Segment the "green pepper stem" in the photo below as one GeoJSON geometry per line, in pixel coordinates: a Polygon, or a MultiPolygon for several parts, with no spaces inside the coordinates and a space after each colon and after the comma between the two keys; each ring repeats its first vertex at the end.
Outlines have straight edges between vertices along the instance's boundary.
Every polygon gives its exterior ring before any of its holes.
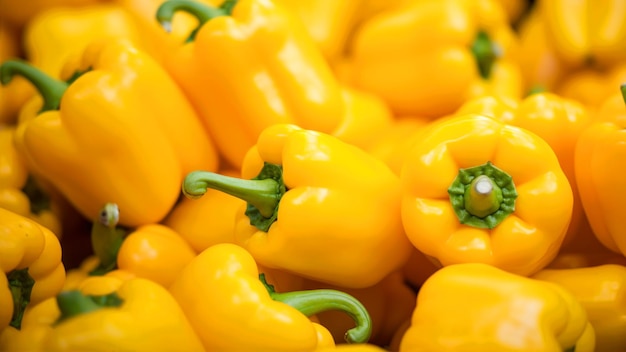
{"type": "Polygon", "coordinates": [[[10,60],[4,62],[0,67],[0,83],[5,86],[12,80],[15,75],[21,75],[34,85],[43,99],[43,106],[41,112],[59,109],[61,99],[69,84],[51,77],[39,69],[25,62],[16,60],[10,60]]]}
{"type": "Polygon", "coordinates": [[[626,84],[622,84],[620,87],[621,94],[624,102],[626,105],[626,84]]]}
{"type": "Polygon", "coordinates": [[[471,183],[465,195],[465,208],[469,213],[478,217],[483,218],[499,209],[502,199],[501,191],[491,178],[485,175],[479,175],[471,183]]]}
{"type": "Polygon", "coordinates": [[[93,222],[91,233],[91,242],[93,250],[99,260],[99,265],[88,274],[96,276],[102,275],[114,269],[117,265],[117,256],[126,235],[126,230],[117,227],[119,219],[119,211],[118,206],[114,203],[107,203],[100,212],[97,220],[93,222]]]}
{"type": "Polygon", "coordinates": [[[57,324],[67,319],[101,309],[107,307],[118,307],[122,305],[123,301],[115,292],[107,295],[97,296],[85,295],[78,290],[70,290],[59,293],[56,297],[57,304],[61,313],[55,324],[57,324]]]}
{"type": "Polygon", "coordinates": [[[203,196],[209,188],[217,190],[228,194],[234,196],[247,202],[259,210],[262,216],[268,218],[272,216],[277,208],[279,203],[281,194],[279,189],[280,185],[276,180],[270,178],[259,180],[245,180],[205,171],[193,171],[187,175],[183,183],[182,188],[183,193],[188,197],[194,199],[203,196]]]}
{"type": "Polygon", "coordinates": [[[300,291],[296,291],[285,293],[277,293],[272,285],[268,285],[264,274],[260,274],[259,278],[264,285],[273,300],[284,303],[296,309],[306,316],[309,317],[322,312],[332,310],[338,310],[344,312],[350,316],[355,323],[355,327],[347,331],[345,335],[346,342],[351,343],[366,343],[370,338],[372,331],[372,325],[371,318],[366,308],[354,297],[344,292],[330,289],[321,289],[300,291]]]}
{"type": "Polygon", "coordinates": [[[32,289],[36,281],[28,274],[28,268],[25,269],[13,270],[7,274],[7,279],[13,300],[13,314],[10,323],[11,326],[19,330],[21,329],[21,324],[25,310],[30,302],[32,289]]]}
{"type": "Polygon", "coordinates": [[[222,16],[227,16],[231,14],[237,0],[227,0],[219,7],[214,7],[201,2],[185,0],[168,0],[161,4],[157,10],[156,14],[156,18],[159,23],[164,29],[168,33],[172,31],[172,21],[176,12],[180,11],[184,11],[196,17],[199,23],[197,27],[191,32],[187,42],[193,41],[198,31],[204,23],[214,18],[222,16]]]}
{"type": "Polygon", "coordinates": [[[496,60],[500,55],[499,49],[490,39],[487,33],[483,31],[479,31],[471,47],[471,50],[475,57],[480,75],[484,79],[489,79],[494,64],[496,60]]]}

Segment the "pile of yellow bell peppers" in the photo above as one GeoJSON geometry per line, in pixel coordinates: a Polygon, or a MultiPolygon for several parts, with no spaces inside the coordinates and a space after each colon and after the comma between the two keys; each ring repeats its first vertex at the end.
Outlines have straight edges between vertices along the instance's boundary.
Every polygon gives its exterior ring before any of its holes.
{"type": "Polygon", "coordinates": [[[626,1],[519,0],[33,0],[28,3],[0,0],[0,351],[227,351],[240,352],[587,351],[626,351],[626,233],[624,164],[626,151],[626,1]]]}

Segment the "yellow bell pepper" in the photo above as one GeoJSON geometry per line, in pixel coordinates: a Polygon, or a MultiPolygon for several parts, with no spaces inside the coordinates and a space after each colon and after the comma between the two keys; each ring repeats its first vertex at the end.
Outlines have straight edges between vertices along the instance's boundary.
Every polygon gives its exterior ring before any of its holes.
{"type": "Polygon", "coordinates": [[[591,109],[595,110],[601,106],[610,96],[614,95],[615,87],[619,87],[622,83],[626,82],[626,64],[622,63],[609,68],[605,70],[601,70],[596,68],[585,68],[569,74],[561,80],[554,90],[556,94],[571,99],[577,100],[591,109]]]}
{"type": "Polygon", "coordinates": [[[399,352],[420,351],[533,351],[560,352],[564,351],[589,352],[594,350],[594,331],[583,308],[571,293],[558,285],[512,274],[482,263],[469,263],[448,266],[438,271],[425,282],[418,294],[416,308],[413,313],[411,325],[402,338],[399,352]]]}
{"type": "Polygon", "coordinates": [[[25,162],[16,149],[14,143],[15,125],[0,127],[0,207],[31,219],[37,222],[50,230],[58,237],[62,235],[61,222],[57,212],[53,210],[54,205],[49,196],[44,193],[37,184],[37,182],[30,174],[25,162]]]}
{"type": "Polygon", "coordinates": [[[295,14],[302,22],[305,26],[308,33],[313,39],[328,61],[332,61],[344,53],[351,31],[356,23],[358,11],[363,2],[362,0],[346,0],[342,1],[326,0],[277,0],[276,2],[295,14]]]}
{"type": "MultiPolygon", "coordinates": [[[[182,198],[175,206],[162,223],[175,231],[198,253],[215,244],[222,243],[233,243],[235,239],[235,214],[245,203],[245,201],[218,190],[208,190],[201,199],[182,198]]],[[[221,174],[234,177],[241,174],[230,169],[218,172],[221,174]]]]}
{"type": "Polygon", "coordinates": [[[137,228],[126,236],[117,254],[117,267],[121,270],[129,272],[137,277],[149,279],[167,288],[176,278],[182,269],[186,265],[195,257],[196,253],[186,241],[176,232],[167,226],[159,224],[148,224],[137,228]]]}
{"type": "Polygon", "coordinates": [[[403,187],[402,218],[407,235],[416,248],[442,265],[476,262],[493,265],[501,269],[522,275],[529,275],[543,268],[556,256],[570,222],[573,204],[572,190],[555,154],[548,144],[536,134],[483,115],[464,114],[442,120],[429,128],[422,141],[415,145],[408,156],[401,173],[403,187]]]}
{"type": "Polygon", "coordinates": [[[428,257],[418,250],[415,249],[404,267],[403,266],[402,272],[405,278],[406,283],[415,290],[417,291],[426,280],[435,272],[440,268],[439,263],[433,262],[432,258],[428,257]]]}
{"type": "Polygon", "coordinates": [[[364,23],[355,34],[351,57],[354,68],[352,84],[359,88],[379,95],[388,103],[396,115],[405,115],[438,117],[451,113],[468,98],[484,94],[494,94],[508,97],[521,98],[523,86],[520,69],[511,58],[515,57],[516,37],[500,4],[492,0],[469,1],[463,0],[445,0],[441,1],[414,1],[381,13],[364,23]]]}
{"type": "MultiPolygon", "coordinates": [[[[39,341],[37,346],[29,346],[32,351],[108,351],[115,350],[138,351],[180,350],[189,351],[204,351],[202,345],[179,306],[168,291],[159,285],[147,279],[136,278],[125,281],[116,278],[106,277],[93,277],[83,284],[80,290],[65,291],[58,294],[56,298],[56,310],[47,314],[54,313],[53,326],[45,329],[38,335],[36,325],[31,330],[36,336],[22,336],[20,340],[26,340],[30,337],[39,341]]],[[[28,335],[29,330],[23,332],[28,335]]]]}
{"type": "Polygon", "coordinates": [[[119,224],[132,227],[161,221],[174,205],[180,193],[180,184],[185,174],[197,168],[217,169],[217,155],[194,110],[176,84],[158,64],[147,55],[124,40],[94,41],[84,52],[79,63],[70,71],[84,73],[69,85],[46,75],[36,68],[18,61],[5,62],[0,68],[2,82],[9,82],[14,75],[24,75],[40,90],[44,100],[44,111],[35,118],[20,124],[16,132],[15,143],[30,168],[39,175],[43,175],[88,219],[96,218],[102,205],[108,202],[116,202],[121,212],[119,224]]]}
{"type": "Polygon", "coordinates": [[[622,0],[596,1],[539,0],[536,5],[547,30],[546,34],[561,58],[568,64],[574,66],[581,66],[588,64],[603,66],[611,65],[626,60],[626,15],[624,11],[624,4],[622,0]]]}
{"type": "Polygon", "coordinates": [[[28,24],[23,33],[23,39],[25,55],[29,62],[52,77],[59,78],[62,70],[69,57],[83,51],[90,42],[103,38],[125,38],[131,41],[136,45],[141,45],[142,41],[140,34],[131,18],[122,7],[111,3],[96,3],[92,0],[93,4],[79,7],[63,7],[53,8],[41,13],[28,24]]]}
{"type": "Polygon", "coordinates": [[[339,309],[350,315],[355,321],[356,326],[346,332],[346,341],[353,343],[365,343],[371,334],[371,321],[367,311],[360,302],[353,297],[342,292],[333,290],[313,290],[278,293],[259,276],[258,268],[252,256],[243,248],[234,244],[222,243],[210,247],[201,253],[186,266],[170,287],[170,291],[182,308],[201,340],[207,351],[314,351],[318,343],[316,329],[307,317],[331,309],[339,309]]]}
{"type": "Polygon", "coordinates": [[[620,265],[602,265],[591,267],[559,270],[553,269],[545,269],[532,276],[535,279],[550,282],[556,284],[570,292],[586,311],[589,321],[594,329],[596,337],[595,352],[609,352],[626,350],[626,336],[623,332],[626,328],[626,307],[623,299],[626,295],[626,266],[620,265]]]}
{"type": "Polygon", "coordinates": [[[583,207],[593,231],[601,243],[614,252],[626,254],[626,238],[623,234],[626,230],[622,208],[623,199],[626,195],[626,185],[621,178],[623,161],[626,156],[625,141],[623,130],[626,125],[626,86],[622,86],[620,94],[615,94],[608,99],[599,110],[596,118],[581,134],[576,146],[576,156],[575,169],[578,187],[583,207]]]}
{"type": "Polygon", "coordinates": [[[344,113],[344,102],[341,88],[334,76],[330,67],[301,22],[295,15],[274,2],[255,0],[226,1],[222,7],[218,8],[197,2],[171,0],[164,3],[157,12],[157,19],[168,29],[171,25],[174,15],[180,12],[189,13],[197,17],[201,25],[190,37],[190,42],[182,43],[165,64],[168,70],[184,90],[198,111],[224,159],[238,170],[241,166],[245,155],[263,129],[275,123],[294,123],[303,127],[329,133],[338,126],[344,113]]]}
{"type": "Polygon", "coordinates": [[[561,168],[566,175],[572,189],[574,201],[571,220],[563,244],[569,242],[581,228],[584,214],[577,186],[574,166],[575,156],[574,152],[579,136],[591,121],[591,117],[583,105],[574,100],[564,98],[553,93],[544,92],[531,95],[520,101],[504,100],[493,97],[483,97],[468,101],[456,113],[463,114],[474,113],[489,116],[511,125],[519,127],[534,133],[547,142],[558,158],[561,168]]]}
{"type": "Polygon", "coordinates": [[[57,238],[50,230],[25,217],[2,208],[0,209],[0,266],[2,281],[0,287],[0,331],[10,325],[19,330],[24,310],[30,305],[34,305],[49,297],[56,295],[62,288],[65,277],[65,269],[61,259],[61,247],[57,238]]]}
{"type": "Polygon", "coordinates": [[[344,287],[361,288],[374,285],[406,262],[412,248],[403,230],[400,215],[400,185],[398,177],[383,163],[362,150],[329,135],[286,124],[277,124],[264,130],[247,156],[242,171],[242,180],[204,171],[196,171],[187,175],[183,184],[183,193],[190,198],[200,197],[210,188],[225,192],[245,200],[248,204],[236,211],[235,242],[248,250],[261,265],[283,270],[315,280],[344,287]]]}

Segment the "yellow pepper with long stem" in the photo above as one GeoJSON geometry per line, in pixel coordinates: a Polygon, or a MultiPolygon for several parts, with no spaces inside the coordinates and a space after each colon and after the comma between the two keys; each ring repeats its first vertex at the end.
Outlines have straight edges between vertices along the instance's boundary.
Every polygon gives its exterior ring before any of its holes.
{"type": "Polygon", "coordinates": [[[626,306],[623,301],[626,296],[626,266],[620,265],[608,264],[598,266],[569,269],[545,269],[535,274],[532,278],[557,284],[570,292],[586,311],[589,321],[594,329],[596,337],[595,352],[603,352],[621,351],[626,350],[626,336],[622,333],[626,328],[626,306]]]}
{"type": "Polygon", "coordinates": [[[489,0],[472,1],[458,0],[422,1],[411,2],[382,13],[365,22],[355,34],[350,60],[354,66],[351,74],[353,86],[380,95],[390,106],[396,115],[407,115],[437,117],[451,113],[467,99],[478,95],[493,94],[521,99],[523,87],[520,69],[511,58],[515,56],[516,38],[499,3],[489,0]]]}
{"type": "Polygon", "coordinates": [[[175,14],[179,12],[191,13],[198,18],[200,25],[191,35],[188,42],[180,44],[180,48],[173,52],[165,66],[184,90],[204,121],[206,127],[211,133],[222,156],[235,168],[240,168],[246,153],[263,129],[275,123],[294,123],[303,127],[329,133],[338,126],[344,113],[344,104],[341,88],[324,57],[298,18],[278,4],[270,1],[258,0],[227,1],[219,8],[196,2],[171,0],[164,3],[157,12],[156,17],[166,28],[170,27],[175,14]]]}
{"type": "Polygon", "coordinates": [[[559,163],[569,182],[572,189],[574,200],[571,220],[563,244],[568,243],[583,226],[584,214],[577,186],[575,174],[575,149],[579,136],[591,121],[591,117],[586,108],[577,101],[565,98],[555,94],[546,92],[542,92],[531,95],[520,101],[498,99],[494,97],[483,97],[468,101],[456,113],[461,115],[471,113],[481,114],[495,118],[504,123],[519,127],[534,133],[547,142],[558,158],[559,163]]]}
{"type": "Polygon", "coordinates": [[[28,167],[43,176],[68,199],[85,218],[94,219],[99,213],[101,205],[111,201],[118,205],[121,213],[119,224],[126,226],[137,226],[162,220],[175,204],[180,193],[180,184],[185,174],[197,168],[217,169],[218,162],[216,152],[198,117],[180,89],[161,67],[146,54],[125,40],[93,41],[70,71],[83,73],[70,84],[49,77],[39,70],[22,62],[14,61],[5,62],[0,68],[1,82],[8,83],[13,76],[24,75],[40,90],[44,100],[44,112],[20,125],[16,132],[15,142],[19,152],[25,157],[28,167]]]}
{"type": "Polygon", "coordinates": [[[621,85],[621,94],[616,93],[605,101],[592,122],[581,134],[576,146],[576,156],[575,171],[583,207],[593,231],[601,243],[614,252],[626,254],[626,239],[623,235],[626,230],[626,226],[621,205],[626,194],[626,186],[621,176],[623,161],[626,156],[624,127],[626,126],[626,85],[621,85]]]}
{"type": "Polygon", "coordinates": [[[587,352],[594,351],[595,335],[584,309],[571,293],[558,285],[512,274],[479,262],[447,266],[438,271],[425,282],[418,294],[416,308],[413,312],[411,324],[401,340],[400,352],[419,351],[534,351],[559,352],[566,351],[587,352]]]}
{"type": "Polygon", "coordinates": [[[65,277],[65,269],[61,259],[61,247],[57,238],[50,230],[25,217],[2,208],[0,208],[0,265],[2,285],[0,287],[0,331],[10,325],[19,330],[24,311],[29,305],[33,305],[55,295],[61,290],[65,277]]]}
{"type": "Polygon", "coordinates": [[[555,153],[545,141],[535,134],[486,116],[474,114],[465,114],[441,120],[430,127],[422,140],[410,151],[401,173],[403,187],[402,218],[407,235],[416,248],[442,265],[477,262],[491,265],[521,275],[529,275],[545,267],[556,255],[561,245],[571,219],[573,203],[572,189],[555,153]]]}
{"type": "Polygon", "coordinates": [[[316,329],[308,317],[330,309],[340,309],[354,319],[356,326],[346,332],[346,340],[351,343],[365,343],[371,334],[371,321],[367,311],[357,299],[342,292],[333,290],[314,290],[277,293],[259,274],[257,266],[252,256],[243,248],[234,244],[225,243],[212,246],[201,253],[186,266],[170,287],[170,291],[182,308],[201,340],[206,350],[235,351],[314,351],[318,343],[316,329]]]}
{"type": "Polygon", "coordinates": [[[192,198],[200,197],[209,189],[216,189],[246,200],[247,204],[237,211],[235,222],[235,242],[248,250],[261,265],[283,270],[315,280],[344,287],[360,288],[374,285],[406,262],[412,248],[403,230],[400,215],[400,202],[401,192],[399,179],[384,163],[360,149],[329,135],[286,124],[277,124],[264,130],[247,156],[242,171],[242,180],[204,171],[196,171],[187,175],[182,187],[185,195],[192,198]]]}
{"type": "Polygon", "coordinates": [[[535,4],[546,27],[546,34],[561,58],[570,65],[579,67],[588,64],[605,67],[623,61],[626,57],[626,18],[623,0],[595,1],[540,0],[535,4]]]}

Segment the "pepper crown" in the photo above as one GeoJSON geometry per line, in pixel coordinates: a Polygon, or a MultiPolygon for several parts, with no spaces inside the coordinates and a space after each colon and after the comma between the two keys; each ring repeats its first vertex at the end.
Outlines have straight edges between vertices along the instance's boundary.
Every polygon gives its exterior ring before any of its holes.
{"type": "Polygon", "coordinates": [[[493,229],[515,210],[515,201],[517,194],[513,181],[510,175],[494,166],[490,161],[485,164],[470,168],[460,169],[458,175],[448,189],[450,200],[460,223],[474,227],[493,229]]]}
{"type": "Polygon", "coordinates": [[[273,300],[284,303],[296,309],[306,316],[309,317],[322,312],[332,310],[339,310],[349,315],[357,325],[353,328],[348,330],[345,334],[345,340],[349,343],[365,343],[369,340],[372,330],[372,323],[369,314],[364,306],[355,298],[347,293],[336,290],[328,289],[323,289],[296,291],[285,293],[277,293],[272,285],[268,284],[264,274],[260,274],[259,279],[264,285],[273,300]]]}

